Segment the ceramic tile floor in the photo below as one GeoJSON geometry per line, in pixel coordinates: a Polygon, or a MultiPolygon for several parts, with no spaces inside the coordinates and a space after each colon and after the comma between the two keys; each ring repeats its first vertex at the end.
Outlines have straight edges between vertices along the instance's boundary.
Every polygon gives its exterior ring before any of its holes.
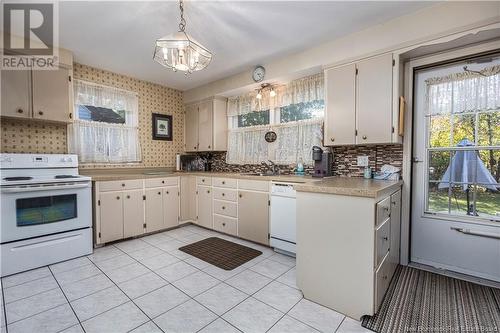
{"type": "Polygon", "coordinates": [[[68,333],[169,332],[253,332],[369,332],[361,327],[360,323],[331,310],[304,299],[295,282],[295,259],[275,253],[271,249],[190,225],[178,229],[118,243],[97,249],[91,255],[6,277],[1,280],[1,333],[62,332],[68,333]],[[225,271],[178,250],[180,246],[214,235],[262,250],[262,255],[231,271],[225,271]]]}

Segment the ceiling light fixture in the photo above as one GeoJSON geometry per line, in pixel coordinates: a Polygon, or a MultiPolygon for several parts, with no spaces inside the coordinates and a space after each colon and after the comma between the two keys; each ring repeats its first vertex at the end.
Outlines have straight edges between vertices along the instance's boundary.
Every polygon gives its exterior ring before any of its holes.
{"type": "Polygon", "coordinates": [[[208,66],[212,58],[212,53],[202,45],[185,32],[186,22],[183,15],[184,11],[183,0],[179,1],[180,16],[179,31],[165,36],[156,40],[153,59],[162,65],[175,71],[183,71],[186,75],[195,71],[201,70],[208,66]]]}

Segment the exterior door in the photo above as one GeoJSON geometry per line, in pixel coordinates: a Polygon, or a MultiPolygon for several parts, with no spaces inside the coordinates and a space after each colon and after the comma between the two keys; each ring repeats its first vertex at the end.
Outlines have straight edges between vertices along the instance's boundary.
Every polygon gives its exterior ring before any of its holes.
{"type": "Polygon", "coordinates": [[[213,228],[212,203],[212,194],[211,187],[205,186],[198,186],[197,194],[198,196],[197,200],[198,204],[198,224],[205,227],[209,228],[213,228]]]}
{"type": "Polygon", "coordinates": [[[185,151],[198,151],[198,104],[195,105],[190,105],[186,106],[185,121],[185,151]]]}
{"type": "Polygon", "coordinates": [[[198,130],[198,140],[199,144],[198,151],[208,151],[213,150],[212,140],[213,136],[213,114],[212,107],[213,103],[210,99],[210,101],[201,102],[199,105],[198,118],[199,129],[198,130]]]}
{"type": "Polygon", "coordinates": [[[1,116],[28,118],[31,117],[30,96],[30,70],[2,70],[1,77],[1,116]]]}
{"type": "Polygon", "coordinates": [[[151,232],[163,229],[164,228],[163,209],[163,199],[162,188],[152,188],[145,191],[146,195],[145,208],[146,231],[151,232]]]}
{"type": "Polygon", "coordinates": [[[490,70],[494,65],[500,65],[500,59],[489,63],[473,61],[420,70],[415,73],[414,88],[414,123],[411,240],[411,261],[495,281],[500,281],[500,197],[498,184],[500,168],[500,106],[498,102],[498,86],[500,82],[500,74],[490,70]],[[464,66],[484,74],[464,73],[464,66]]]}
{"type": "Polygon", "coordinates": [[[326,107],[324,134],[324,145],[329,146],[355,144],[356,136],[355,137],[356,115],[355,105],[356,97],[356,66],[353,64],[335,68],[329,69],[325,71],[325,77],[326,99],[325,103],[326,107]]]}
{"type": "Polygon", "coordinates": [[[358,72],[357,77],[357,114],[356,118],[357,124],[357,144],[388,143],[392,142],[392,79],[393,75],[392,54],[386,54],[380,56],[361,61],[357,65],[358,72]]]}
{"type": "Polygon", "coordinates": [[[104,243],[124,238],[123,237],[123,192],[108,192],[99,194],[100,206],[100,243],[104,243]]]}
{"type": "Polygon", "coordinates": [[[170,186],[172,187],[167,187],[163,188],[163,208],[164,226],[167,228],[174,227],[178,225],[179,217],[179,187],[175,186],[170,186]]]}
{"type": "Polygon", "coordinates": [[[71,118],[70,98],[69,94],[70,90],[69,71],[63,68],[55,70],[37,70],[32,72],[33,80],[33,118],[42,119],[55,121],[70,122],[71,118]]]}
{"type": "Polygon", "coordinates": [[[124,238],[140,235],[144,233],[144,209],[143,190],[134,190],[132,191],[127,191],[123,193],[124,201],[123,210],[124,214],[123,218],[124,230],[124,238]]]}
{"type": "Polygon", "coordinates": [[[247,239],[263,244],[269,244],[269,194],[265,192],[239,191],[238,198],[238,236],[247,239]]]}

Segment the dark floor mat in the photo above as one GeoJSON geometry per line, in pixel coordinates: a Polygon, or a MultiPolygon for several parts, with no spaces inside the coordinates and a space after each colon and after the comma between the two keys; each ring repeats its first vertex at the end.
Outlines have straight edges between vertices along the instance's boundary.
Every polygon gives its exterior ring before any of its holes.
{"type": "Polygon", "coordinates": [[[230,241],[215,237],[210,237],[194,243],[178,248],[182,251],[196,257],[220,268],[226,270],[231,270],[262,254],[262,252],[246,246],[231,242],[230,241]]]}
{"type": "Polygon", "coordinates": [[[443,333],[468,332],[500,332],[500,289],[492,288],[405,266],[399,266],[377,314],[373,316],[363,316],[362,326],[378,333],[407,332],[438,332],[443,333]]]}

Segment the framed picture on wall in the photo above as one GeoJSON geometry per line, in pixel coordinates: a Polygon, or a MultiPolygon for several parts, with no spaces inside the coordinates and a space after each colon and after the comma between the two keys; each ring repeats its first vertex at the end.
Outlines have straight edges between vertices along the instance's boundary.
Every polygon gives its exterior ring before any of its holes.
{"type": "Polygon", "coordinates": [[[172,127],[172,115],[168,115],[153,113],[152,116],[153,136],[153,140],[162,140],[171,141],[173,140],[172,127]]]}

